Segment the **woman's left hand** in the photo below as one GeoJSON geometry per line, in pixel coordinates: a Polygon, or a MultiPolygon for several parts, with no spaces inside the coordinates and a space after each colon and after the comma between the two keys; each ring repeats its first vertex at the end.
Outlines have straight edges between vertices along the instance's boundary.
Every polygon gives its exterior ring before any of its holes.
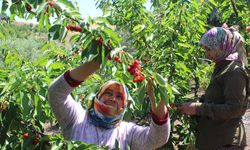
{"type": "Polygon", "coordinates": [[[190,116],[195,115],[197,114],[197,107],[201,106],[202,103],[198,102],[185,102],[187,103],[182,103],[181,105],[177,107],[177,111],[181,113],[187,115],[192,115],[190,116]]]}
{"type": "Polygon", "coordinates": [[[147,90],[151,104],[151,108],[153,113],[160,119],[164,119],[165,118],[168,111],[166,106],[163,100],[162,99],[156,107],[154,92],[154,91],[152,83],[152,79],[148,79],[147,86],[147,90]]]}

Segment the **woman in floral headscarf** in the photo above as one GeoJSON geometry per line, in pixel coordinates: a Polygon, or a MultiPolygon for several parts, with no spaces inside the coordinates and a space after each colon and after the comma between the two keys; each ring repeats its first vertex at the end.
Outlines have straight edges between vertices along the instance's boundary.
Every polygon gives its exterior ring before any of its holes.
{"type": "Polygon", "coordinates": [[[235,28],[221,27],[214,27],[205,33],[198,44],[205,50],[205,56],[215,62],[215,66],[210,83],[205,92],[205,96],[197,102],[187,102],[180,105],[177,109],[180,112],[186,115],[193,115],[197,116],[197,126],[196,145],[199,150],[243,150],[246,143],[246,135],[242,121],[242,117],[245,112],[247,105],[248,75],[245,68],[247,64],[246,53],[244,46],[244,39],[235,28]]]}
{"type": "Polygon", "coordinates": [[[111,149],[119,148],[124,150],[129,148],[133,150],[146,150],[155,149],[165,144],[168,140],[170,132],[170,121],[168,111],[163,100],[162,99],[156,107],[155,102],[155,98],[151,81],[148,82],[148,92],[151,103],[152,119],[150,126],[146,127],[139,126],[133,123],[122,121],[128,102],[128,92],[125,85],[113,80],[108,81],[102,85],[99,91],[94,98],[91,107],[87,110],[83,108],[80,104],[73,100],[70,94],[81,82],[85,80],[99,68],[101,64],[94,60],[93,60],[66,72],[55,80],[50,87],[48,93],[49,102],[54,113],[62,129],[63,136],[68,140],[81,141],[87,143],[96,144],[100,146],[107,146],[111,149]]]}

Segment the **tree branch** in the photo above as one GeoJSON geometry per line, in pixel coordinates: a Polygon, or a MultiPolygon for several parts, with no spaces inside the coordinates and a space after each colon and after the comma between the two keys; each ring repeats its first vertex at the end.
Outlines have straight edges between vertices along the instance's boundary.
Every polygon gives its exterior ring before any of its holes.
{"type": "Polygon", "coordinates": [[[234,12],[236,16],[237,18],[238,16],[238,14],[235,2],[234,0],[231,0],[231,2],[234,12]]]}

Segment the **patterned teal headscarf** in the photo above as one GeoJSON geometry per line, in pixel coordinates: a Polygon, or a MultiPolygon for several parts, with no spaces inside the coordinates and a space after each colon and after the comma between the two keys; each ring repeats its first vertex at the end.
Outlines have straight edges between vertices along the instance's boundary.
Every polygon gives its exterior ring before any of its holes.
{"type": "Polygon", "coordinates": [[[245,48],[244,47],[244,39],[234,27],[226,28],[228,27],[214,27],[205,33],[202,37],[199,43],[200,46],[205,46],[216,53],[216,58],[215,62],[217,63],[221,61],[222,60],[236,60],[241,62],[245,65],[247,65],[246,52],[245,48]]]}

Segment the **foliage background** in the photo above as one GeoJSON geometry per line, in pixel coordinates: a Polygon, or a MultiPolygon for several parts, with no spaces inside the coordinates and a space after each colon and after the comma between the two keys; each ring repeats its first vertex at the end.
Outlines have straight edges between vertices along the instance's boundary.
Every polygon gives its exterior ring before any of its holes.
{"type": "MultiPolygon", "coordinates": [[[[92,76],[73,92],[73,96],[77,101],[81,101],[84,107],[88,106],[92,96],[104,79],[115,79],[125,83],[129,87],[132,104],[126,113],[125,120],[134,122],[140,125],[147,125],[149,121],[149,102],[145,94],[145,81],[138,83],[132,82],[132,78],[127,71],[128,66],[136,59],[140,60],[145,76],[153,76],[160,75],[164,80],[164,95],[158,89],[155,93],[158,99],[163,98],[168,102],[173,102],[177,103],[197,98],[205,88],[209,80],[213,64],[204,58],[203,50],[198,45],[201,35],[214,26],[220,26],[224,23],[230,25],[239,25],[241,34],[245,37],[247,53],[249,50],[250,41],[244,28],[250,24],[250,0],[241,0],[236,2],[232,0],[203,0],[151,0],[151,10],[147,10],[144,6],[147,0],[100,0],[96,1],[97,6],[104,11],[104,17],[92,18],[80,15],[77,5],[65,0],[56,0],[54,7],[49,7],[49,1],[17,0],[2,0],[1,15],[5,17],[0,23],[0,49],[1,53],[0,64],[0,102],[1,106],[0,123],[0,148],[5,149],[73,149],[90,147],[98,148],[94,145],[89,145],[84,143],[65,141],[61,135],[44,135],[44,125],[49,122],[53,125],[56,121],[47,102],[47,90],[49,85],[55,78],[68,69],[72,68],[87,60],[94,59],[98,57],[105,67],[92,76]],[[38,26],[29,25],[25,26],[17,26],[13,21],[16,15],[22,18],[37,18],[38,26]],[[111,60],[107,62],[104,58],[105,46],[109,43],[112,47],[111,60]],[[95,41],[101,37],[105,45],[95,51],[91,49],[96,45],[95,41]],[[73,32],[66,29],[69,24],[73,26],[79,26],[84,30],[81,32],[73,32]],[[122,63],[118,63],[113,60],[115,55],[119,56],[122,63]],[[24,133],[29,133],[30,138],[25,140],[22,137],[24,133]],[[26,5],[32,6],[31,11],[27,11],[26,5]],[[39,144],[34,144],[34,139],[39,139],[39,144]],[[151,60],[146,63],[142,60],[146,58],[151,60]],[[10,15],[6,17],[6,10],[10,15]],[[48,38],[41,38],[48,34],[48,38]]],[[[170,109],[172,130],[169,142],[160,149],[190,149],[195,143],[194,135],[195,119],[182,116],[170,109]]]]}

